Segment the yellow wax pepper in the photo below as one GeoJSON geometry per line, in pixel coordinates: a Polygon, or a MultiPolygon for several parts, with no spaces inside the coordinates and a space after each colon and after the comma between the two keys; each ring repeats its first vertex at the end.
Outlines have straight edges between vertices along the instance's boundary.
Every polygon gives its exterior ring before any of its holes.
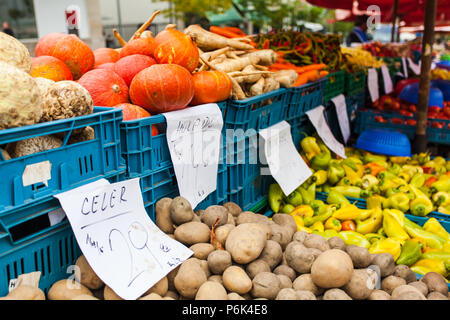
{"type": "Polygon", "coordinates": [[[356,207],[355,205],[351,204],[348,204],[344,205],[339,209],[334,212],[332,216],[333,217],[340,220],[354,220],[358,218],[361,213],[362,210],[356,207]]]}
{"type": "Polygon", "coordinates": [[[324,226],[322,222],[320,221],[315,222],[311,227],[310,225],[310,228],[313,232],[314,231],[324,232],[324,226]]]}
{"type": "Polygon", "coordinates": [[[371,214],[368,218],[363,220],[357,219],[356,220],[356,231],[362,234],[374,233],[375,232],[382,226],[383,222],[383,214],[381,208],[375,208],[371,210],[371,214]]]}
{"type": "Polygon", "coordinates": [[[338,237],[342,238],[346,244],[347,245],[356,245],[360,247],[370,248],[370,243],[366,238],[365,236],[357,232],[353,231],[342,231],[338,233],[338,237]]]}
{"type": "Polygon", "coordinates": [[[410,238],[407,232],[403,229],[404,223],[404,214],[400,210],[392,209],[383,209],[383,227],[384,231],[389,238],[393,238],[398,240],[403,243],[405,241],[410,238]]]}
{"type": "Polygon", "coordinates": [[[393,256],[395,261],[397,260],[399,256],[400,256],[402,243],[399,241],[395,239],[391,238],[385,238],[375,242],[369,247],[369,252],[372,254],[385,253],[389,253],[393,256]]]}
{"type": "Polygon", "coordinates": [[[442,226],[438,221],[436,218],[429,218],[425,224],[423,225],[423,229],[439,236],[447,241],[450,240],[450,235],[442,226]]]}
{"type": "Polygon", "coordinates": [[[314,211],[311,206],[307,205],[299,205],[301,206],[297,206],[294,210],[289,213],[292,216],[307,217],[311,217],[314,215],[314,211]]]}
{"type": "Polygon", "coordinates": [[[297,229],[300,227],[304,227],[304,222],[302,217],[298,216],[293,216],[294,219],[296,223],[297,227],[297,229]]]}
{"type": "Polygon", "coordinates": [[[440,260],[432,259],[422,259],[418,261],[412,266],[426,267],[424,268],[426,268],[433,272],[434,272],[441,274],[445,278],[448,274],[447,270],[445,266],[445,262],[440,260]]]}
{"type": "Polygon", "coordinates": [[[332,237],[338,236],[338,232],[335,230],[329,229],[327,230],[322,231],[324,232],[314,231],[312,232],[318,234],[319,234],[327,240],[331,238],[332,237]]]}
{"type": "Polygon", "coordinates": [[[334,230],[338,232],[341,231],[342,227],[342,225],[340,221],[334,217],[329,217],[331,218],[327,219],[324,226],[326,230],[334,230]]]}

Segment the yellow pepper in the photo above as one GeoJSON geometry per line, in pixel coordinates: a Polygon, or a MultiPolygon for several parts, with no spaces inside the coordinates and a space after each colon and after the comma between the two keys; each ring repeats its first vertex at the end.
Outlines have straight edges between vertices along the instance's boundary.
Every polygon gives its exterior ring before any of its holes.
{"type": "Polygon", "coordinates": [[[411,185],[409,185],[410,190],[411,192],[415,197],[415,199],[411,201],[410,206],[411,215],[412,214],[418,216],[425,216],[433,210],[433,205],[430,199],[419,189],[411,185]]]}
{"type": "Polygon", "coordinates": [[[327,219],[324,225],[325,230],[334,230],[338,232],[341,231],[342,227],[342,226],[341,222],[337,219],[333,217],[329,217],[331,218],[327,219]]]}
{"type": "Polygon", "coordinates": [[[345,164],[343,164],[342,167],[343,167],[346,174],[346,179],[347,177],[350,181],[351,185],[356,185],[361,178],[362,178],[364,171],[364,169],[362,165],[361,165],[357,168],[360,168],[361,175],[359,175],[359,171],[356,171],[351,168],[345,164]]]}
{"type": "Polygon", "coordinates": [[[414,265],[409,268],[413,271],[413,272],[422,275],[424,275],[430,272],[433,272],[430,269],[422,266],[418,266],[414,265]]]}
{"type": "Polygon", "coordinates": [[[432,259],[422,259],[418,261],[412,266],[424,267],[432,271],[440,274],[445,278],[448,274],[447,270],[445,266],[445,262],[440,260],[432,259]]]}
{"type": "Polygon", "coordinates": [[[404,223],[404,215],[401,211],[394,209],[383,209],[383,227],[384,231],[389,238],[393,238],[403,242],[410,238],[407,232],[403,229],[404,223]]]}
{"type": "Polygon", "coordinates": [[[362,247],[368,248],[370,247],[370,243],[365,237],[365,236],[357,232],[353,231],[342,231],[337,235],[342,239],[343,239],[347,246],[348,245],[356,245],[362,247]]]}
{"type": "Polygon", "coordinates": [[[423,226],[423,229],[427,231],[435,234],[439,236],[447,241],[450,240],[450,235],[442,226],[438,221],[436,218],[429,218],[423,226]]]}
{"type": "Polygon", "coordinates": [[[318,234],[319,234],[327,240],[331,238],[332,237],[338,236],[338,232],[335,230],[329,229],[327,230],[322,231],[324,232],[314,231],[312,232],[318,234]]]}
{"type": "Polygon", "coordinates": [[[296,223],[297,227],[297,229],[300,227],[304,227],[304,222],[302,217],[298,216],[293,216],[294,219],[296,223]]]}
{"type": "Polygon", "coordinates": [[[383,220],[383,214],[381,208],[375,208],[371,210],[371,215],[366,219],[362,220],[358,219],[356,219],[356,231],[362,234],[374,233],[375,232],[382,226],[383,220]]]}
{"type": "Polygon", "coordinates": [[[313,229],[312,231],[310,228],[302,226],[297,225],[297,231],[304,231],[308,233],[312,233],[313,229]]]}
{"type": "Polygon", "coordinates": [[[324,232],[324,226],[322,222],[320,221],[315,222],[311,227],[310,225],[310,228],[313,232],[314,231],[324,232]]]}
{"type": "Polygon", "coordinates": [[[361,213],[362,210],[352,204],[347,204],[345,205],[344,205],[339,209],[334,212],[332,216],[333,217],[342,221],[345,220],[354,220],[358,218],[361,213]]]}
{"type": "Polygon", "coordinates": [[[442,249],[442,251],[450,253],[450,241],[447,241],[447,242],[443,244],[442,249]]]}
{"type": "Polygon", "coordinates": [[[372,254],[385,253],[389,253],[393,256],[395,261],[397,260],[399,256],[400,256],[402,243],[399,241],[395,239],[391,238],[386,238],[375,242],[369,247],[369,252],[372,254]]]}
{"type": "Polygon", "coordinates": [[[314,211],[311,206],[307,205],[301,205],[297,207],[293,210],[293,211],[289,213],[292,216],[307,217],[311,217],[314,215],[314,211]]]}

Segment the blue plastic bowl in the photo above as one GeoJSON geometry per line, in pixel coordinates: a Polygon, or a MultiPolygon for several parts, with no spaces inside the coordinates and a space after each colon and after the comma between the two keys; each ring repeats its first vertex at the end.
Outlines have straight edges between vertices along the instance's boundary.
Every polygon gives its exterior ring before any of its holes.
{"type": "Polygon", "coordinates": [[[381,154],[392,156],[409,157],[411,156],[411,145],[409,140],[406,135],[396,131],[377,129],[368,129],[361,133],[357,140],[356,144],[356,148],[357,148],[371,152],[381,154]]]}
{"type": "MultiPolygon", "coordinates": [[[[418,99],[419,83],[412,83],[405,86],[401,92],[399,96],[400,99],[404,100],[413,104],[418,104],[418,99]]],[[[428,106],[437,106],[442,108],[444,105],[444,98],[443,93],[439,89],[435,87],[430,87],[429,101],[428,106]]]]}
{"type": "Polygon", "coordinates": [[[434,80],[432,81],[431,82],[431,86],[438,89],[443,93],[444,101],[450,101],[450,81],[446,80],[434,80]]]}

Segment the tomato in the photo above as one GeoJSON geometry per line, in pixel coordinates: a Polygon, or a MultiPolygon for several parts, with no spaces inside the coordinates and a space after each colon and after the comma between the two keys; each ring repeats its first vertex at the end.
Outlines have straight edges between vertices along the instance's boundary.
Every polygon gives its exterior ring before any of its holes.
{"type": "Polygon", "coordinates": [[[391,109],[396,110],[400,110],[401,106],[399,102],[397,101],[396,101],[392,103],[391,108],[391,109]]]}
{"type": "Polygon", "coordinates": [[[415,115],[411,112],[406,110],[400,110],[399,113],[404,116],[414,117],[413,116],[415,115]]]}
{"type": "Polygon", "coordinates": [[[399,118],[391,118],[391,123],[396,124],[403,124],[403,119],[399,118]]]}
{"type": "Polygon", "coordinates": [[[416,126],[416,120],[412,119],[407,119],[405,122],[406,125],[415,126],[416,126]]]}
{"type": "Polygon", "coordinates": [[[413,104],[409,105],[409,110],[414,113],[418,112],[417,111],[417,106],[413,104]]]}
{"type": "Polygon", "coordinates": [[[356,228],[355,224],[353,220],[346,220],[342,222],[342,231],[355,231],[356,229],[356,228]]]}
{"type": "Polygon", "coordinates": [[[385,123],[387,123],[387,120],[381,116],[376,116],[375,119],[376,122],[385,123]]]}
{"type": "Polygon", "coordinates": [[[439,113],[441,110],[441,108],[437,106],[429,106],[428,109],[429,114],[430,112],[435,113],[439,113]]]}
{"type": "Polygon", "coordinates": [[[436,128],[440,129],[444,127],[445,125],[446,124],[442,122],[438,122],[434,121],[436,122],[432,122],[431,126],[432,128],[436,128]]]}

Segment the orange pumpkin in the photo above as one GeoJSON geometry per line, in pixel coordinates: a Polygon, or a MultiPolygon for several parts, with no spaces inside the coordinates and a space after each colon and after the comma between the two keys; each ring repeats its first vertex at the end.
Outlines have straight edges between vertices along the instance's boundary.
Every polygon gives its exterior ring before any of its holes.
{"type": "Polygon", "coordinates": [[[155,41],[154,52],[154,56],[158,63],[163,64],[177,64],[182,66],[192,73],[197,68],[199,61],[199,53],[197,45],[192,41],[191,37],[178,30],[177,30],[172,27],[169,27],[157,34],[154,40],[155,41]]]}
{"type": "Polygon", "coordinates": [[[194,92],[194,86],[192,76],[187,69],[175,64],[156,64],[143,70],[136,75],[132,81],[130,87],[130,95],[131,101],[135,104],[143,107],[152,114],[157,114],[182,109],[186,107],[192,99],[194,92]]]}
{"type": "MultiPolygon", "coordinates": [[[[149,117],[151,116],[150,113],[143,108],[139,106],[127,103],[123,103],[115,106],[113,107],[122,109],[123,119],[123,121],[129,121],[149,117]]],[[[158,135],[159,131],[156,125],[152,125],[152,131],[151,129],[152,136],[158,135]]]]}
{"type": "Polygon", "coordinates": [[[95,68],[96,69],[103,69],[115,72],[115,63],[111,62],[107,63],[105,63],[100,65],[95,68]]]}
{"type": "Polygon", "coordinates": [[[156,61],[152,58],[148,56],[139,54],[135,54],[121,58],[120,60],[115,63],[115,67],[114,71],[125,80],[126,84],[129,86],[135,75],[144,69],[156,64],[156,61]]]}
{"type": "Polygon", "coordinates": [[[82,75],[93,68],[95,60],[94,54],[90,47],[75,35],[73,34],[50,34],[43,37],[38,41],[35,52],[36,56],[47,55],[55,57],[64,62],[71,71],[74,80],[78,80],[82,75]]]}
{"type": "Polygon", "coordinates": [[[131,55],[136,54],[141,54],[153,57],[154,47],[154,39],[152,38],[135,38],[137,39],[130,40],[125,46],[121,48],[119,55],[120,58],[131,55]]]}
{"type": "Polygon", "coordinates": [[[193,76],[194,86],[195,90],[194,97],[189,105],[198,105],[208,103],[218,102],[223,101],[229,98],[231,94],[232,88],[232,82],[230,78],[226,73],[219,71],[202,71],[194,74],[193,76]]]}
{"type": "Polygon", "coordinates": [[[99,48],[93,51],[95,59],[94,68],[96,68],[100,65],[107,63],[113,63],[119,60],[119,52],[113,49],[109,48],[99,48]]]}
{"type": "Polygon", "coordinates": [[[33,77],[41,77],[49,79],[54,81],[73,80],[72,74],[68,67],[60,60],[54,57],[50,56],[40,56],[38,57],[33,57],[31,61],[31,68],[30,75],[33,77]]]}
{"type": "Polygon", "coordinates": [[[102,69],[94,69],[83,75],[78,81],[78,83],[88,90],[91,96],[95,106],[102,106],[111,107],[121,103],[125,103],[129,102],[128,97],[128,87],[123,79],[113,71],[102,69]]]}

